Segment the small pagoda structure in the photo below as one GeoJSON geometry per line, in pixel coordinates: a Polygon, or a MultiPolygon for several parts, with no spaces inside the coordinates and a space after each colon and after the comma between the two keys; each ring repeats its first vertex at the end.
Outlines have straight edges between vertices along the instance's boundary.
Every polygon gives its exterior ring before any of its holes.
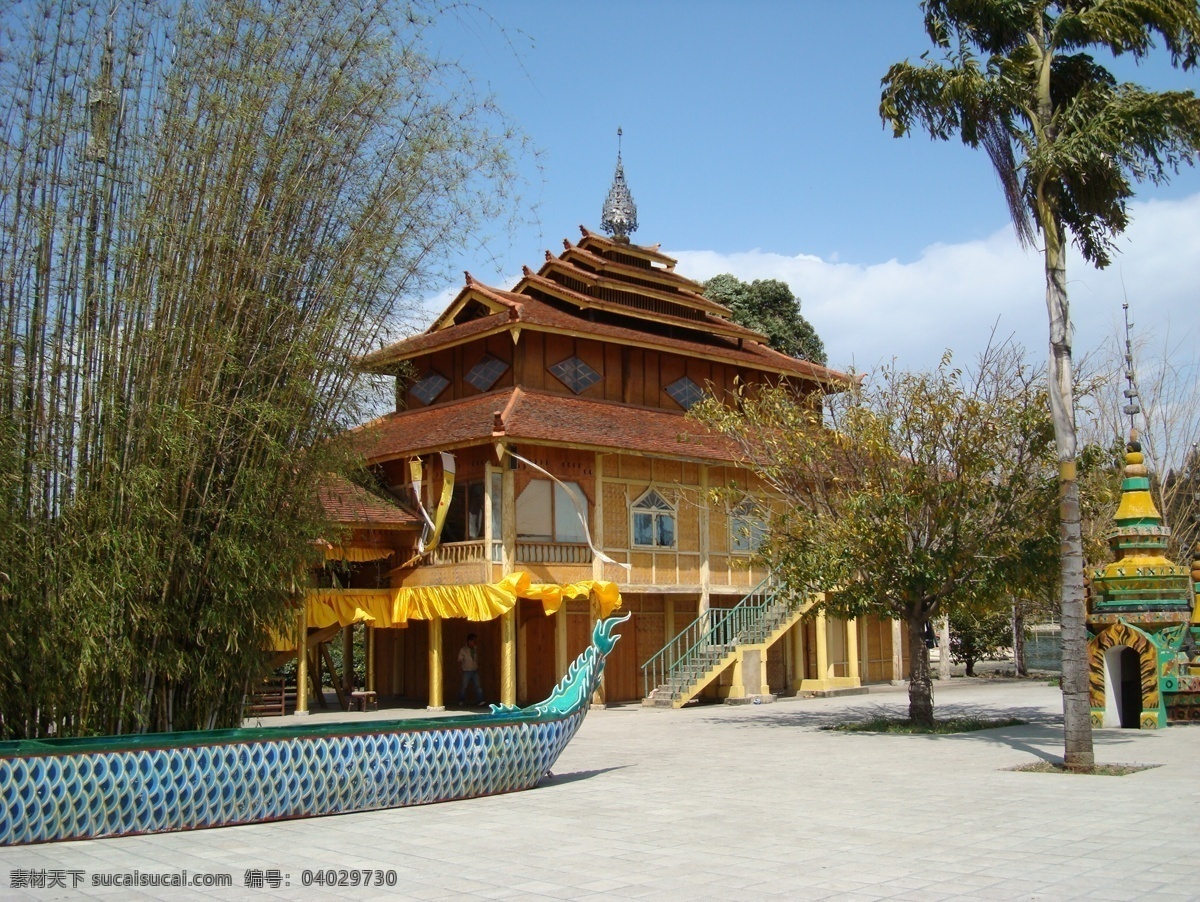
{"type": "Polygon", "coordinates": [[[1166,556],[1170,533],[1152,498],[1150,481],[1136,430],[1132,430],[1126,451],[1121,500],[1109,538],[1115,560],[1091,573],[1091,594],[1087,624],[1091,635],[1088,643],[1092,721],[1095,727],[1160,728],[1171,722],[1200,720],[1200,659],[1197,591],[1200,587],[1200,554],[1195,555],[1190,573],[1166,556]]]}

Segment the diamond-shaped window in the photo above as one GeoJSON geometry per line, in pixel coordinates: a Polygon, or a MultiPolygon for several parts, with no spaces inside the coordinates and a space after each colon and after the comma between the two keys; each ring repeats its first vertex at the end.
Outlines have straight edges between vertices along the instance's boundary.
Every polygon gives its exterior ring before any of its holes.
{"type": "Polygon", "coordinates": [[[683,409],[688,410],[703,398],[703,390],[689,378],[685,376],[666,386],[665,390],[683,409]]]}
{"type": "Polygon", "coordinates": [[[484,355],[466,375],[464,380],[482,392],[488,391],[508,368],[508,364],[490,355],[484,355]]]}
{"type": "Polygon", "coordinates": [[[423,404],[427,405],[431,404],[449,384],[449,380],[436,371],[431,370],[411,387],[411,393],[423,404]]]}
{"type": "Polygon", "coordinates": [[[588,388],[600,381],[602,377],[592,368],[578,357],[574,356],[549,367],[551,373],[576,394],[580,394],[588,388]]]}

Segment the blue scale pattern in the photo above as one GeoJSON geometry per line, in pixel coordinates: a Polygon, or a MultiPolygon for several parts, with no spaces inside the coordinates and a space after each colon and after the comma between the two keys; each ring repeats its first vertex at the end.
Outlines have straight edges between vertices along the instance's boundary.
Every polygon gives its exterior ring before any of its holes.
{"type": "Polygon", "coordinates": [[[114,752],[0,758],[0,845],[171,831],[431,803],[529,789],[545,775],[582,722],[583,711],[556,720],[416,731],[390,732],[114,752]]]}
{"type": "MultiPolygon", "coordinates": [[[[531,789],[549,770],[581,724],[607,655],[619,637],[612,633],[627,615],[598,622],[593,640],[546,702],[524,709],[494,707],[491,715],[444,720],[379,723],[377,731],[330,735],[291,733],[285,729],[252,732],[251,738],[203,741],[203,732],[167,747],[85,751],[0,753],[0,846],[203,828],[423,804],[531,789]],[[278,732],[280,738],[262,738],[262,733],[278,732]]],[[[186,734],[161,734],[163,742],[186,734]]]]}

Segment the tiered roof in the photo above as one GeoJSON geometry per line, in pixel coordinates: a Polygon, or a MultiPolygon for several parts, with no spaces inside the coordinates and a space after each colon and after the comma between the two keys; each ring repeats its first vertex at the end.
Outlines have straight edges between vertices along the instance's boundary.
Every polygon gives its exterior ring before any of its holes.
{"type": "Polygon", "coordinates": [[[812,362],[792,358],[767,347],[764,335],[734,323],[729,309],[703,296],[703,286],[674,272],[676,261],[653,246],[641,246],[610,239],[581,227],[583,236],[577,245],[564,241],[564,251],[556,257],[548,253],[537,273],[527,268],[512,292],[485,285],[467,273],[465,286],[444,313],[425,332],[365,356],[359,363],[367,370],[386,371],[401,361],[507,330],[529,329],[617,342],[735,364],[775,374],[794,376],[831,386],[848,384],[848,376],[812,362]]]}

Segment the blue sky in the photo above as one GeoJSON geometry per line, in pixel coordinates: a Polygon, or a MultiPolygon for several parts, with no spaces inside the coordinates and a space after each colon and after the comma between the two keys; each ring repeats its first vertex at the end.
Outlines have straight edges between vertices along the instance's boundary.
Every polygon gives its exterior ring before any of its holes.
{"type": "MultiPolygon", "coordinates": [[[[533,140],[541,154],[524,162],[538,206],[535,223],[493,246],[494,264],[482,253],[460,265],[491,284],[511,285],[524,263],[537,268],[547,248],[558,252],[563,238],[577,239],[580,223],[595,229],[615,163],[617,125],[624,129],[623,158],[642,226],[633,238],[679,257],[681,273],[700,279],[728,270],[746,279],[772,277],[787,280],[829,348],[831,364],[866,369],[893,356],[904,367],[930,366],[947,346],[968,357],[984,345],[994,323],[1042,357],[1046,330],[1040,259],[1017,248],[994,176],[983,153],[919,136],[896,141],[878,119],[879,83],[891,62],[918,57],[928,46],[916,0],[615,2],[593,4],[509,0],[464,12],[435,31],[435,48],[461,60],[533,140]]],[[[1200,172],[1184,169],[1169,186],[1141,188],[1121,258],[1102,274],[1072,258],[1069,267],[1077,350],[1089,350],[1113,333],[1127,292],[1138,328],[1176,355],[1193,353],[1200,331],[1200,172]]],[[[1118,76],[1157,88],[1200,89],[1200,74],[1174,72],[1161,56],[1153,65],[1118,61],[1118,76]]],[[[430,301],[439,305],[460,282],[430,301]]]]}

